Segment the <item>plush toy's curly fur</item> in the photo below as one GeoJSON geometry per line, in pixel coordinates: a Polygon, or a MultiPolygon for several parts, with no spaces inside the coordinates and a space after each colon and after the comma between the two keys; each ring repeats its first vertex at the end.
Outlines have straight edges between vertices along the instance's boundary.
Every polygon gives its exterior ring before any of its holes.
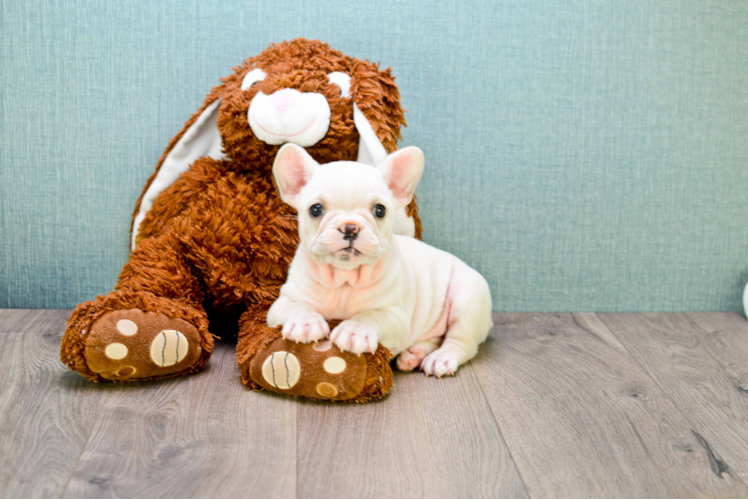
{"type": "MultiPolygon", "coordinates": [[[[167,155],[204,110],[217,99],[221,99],[217,122],[222,140],[224,159],[200,158],[169,187],[158,196],[139,227],[137,244],[122,272],[114,292],[78,306],[71,316],[61,349],[61,360],[94,382],[104,380],[86,366],[83,350],[87,333],[98,317],[112,310],[133,308],[161,313],[188,321],[197,327],[203,338],[203,353],[199,362],[186,371],[195,371],[203,366],[212,348],[206,309],[228,316],[242,314],[238,334],[238,361],[242,366],[248,362],[247,348],[256,341],[279,333],[265,324],[265,313],[277,296],[298,243],[296,213],[280,200],[272,181],[271,168],[279,146],[269,145],[255,138],[248,123],[247,112],[252,99],[260,90],[267,95],[285,87],[326,96],[331,112],[330,128],[323,139],[306,149],[319,163],[343,160],[356,160],[360,137],[354,125],[353,102],[364,113],[388,153],[395,150],[404,118],[399,102],[399,93],[389,70],[378,70],[378,65],[348,57],[320,42],[300,39],[270,46],[258,56],[248,59],[208,95],[203,105],[172,140],[143,191],[153,182],[167,155]],[[334,71],[345,72],[351,76],[350,98],[341,98],[339,87],[329,82],[327,74],[334,71]],[[247,90],[240,89],[244,76],[255,67],[267,73],[265,78],[247,90]]],[[[420,237],[421,227],[414,199],[407,211],[415,219],[416,236],[420,237]]],[[[137,215],[143,198],[142,193],[134,210],[137,215]]],[[[251,380],[243,376],[243,383],[252,388],[251,380]]]]}

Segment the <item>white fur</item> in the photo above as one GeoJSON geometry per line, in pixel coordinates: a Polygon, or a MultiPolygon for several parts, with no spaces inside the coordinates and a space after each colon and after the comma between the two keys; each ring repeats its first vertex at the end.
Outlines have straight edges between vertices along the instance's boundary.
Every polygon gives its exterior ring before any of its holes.
{"type": "Polygon", "coordinates": [[[304,147],[312,146],[325,136],[329,128],[331,112],[327,100],[323,95],[312,92],[302,93],[294,89],[281,89],[281,91],[293,94],[296,100],[289,109],[281,112],[275,108],[271,101],[271,96],[258,92],[253,99],[248,110],[248,120],[253,133],[260,140],[268,144],[277,145],[288,142],[297,144],[304,147]]]}
{"type": "Polygon", "coordinates": [[[300,342],[310,342],[329,337],[340,349],[355,353],[374,352],[379,342],[398,356],[398,367],[406,371],[419,366],[428,375],[441,376],[454,373],[459,366],[472,358],[492,327],[490,290],[484,278],[456,257],[409,237],[393,235],[395,213],[410,202],[423,169],[423,155],[418,148],[406,148],[390,155],[377,169],[355,162],[336,162],[319,166],[301,147],[286,144],[277,154],[273,171],[282,199],[299,211],[300,243],[279,297],[268,312],[268,325],[283,326],[283,337],[300,342]],[[344,228],[351,225],[359,229],[353,241],[345,239],[344,228]],[[324,205],[324,214],[315,219],[308,210],[316,204],[324,205]],[[376,204],[385,206],[386,216],[380,219],[373,212],[376,204]],[[344,320],[331,333],[327,322],[331,318],[344,320]]]}

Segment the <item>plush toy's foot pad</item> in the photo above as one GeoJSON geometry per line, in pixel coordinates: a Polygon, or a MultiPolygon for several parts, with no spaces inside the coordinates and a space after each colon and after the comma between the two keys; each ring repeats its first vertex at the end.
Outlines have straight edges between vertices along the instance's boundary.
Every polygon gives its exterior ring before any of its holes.
{"type": "Polygon", "coordinates": [[[197,328],[185,320],[171,318],[163,314],[131,309],[113,311],[103,315],[93,323],[90,333],[86,338],[83,354],[90,370],[106,379],[114,381],[123,381],[167,376],[185,370],[198,362],[202,351],[200,335],[197,328]]]}
{"type": "Polygon", "coordinates": [[[381,345],[375,354],[365,354],[360,356],[347,352],[342,352],[328,340],[305,344],[283,339],[277,338],[258,351],[249,362],[249,375],[254,382],[266,390],[287,395],[338,401],[367,401],[381,397],[391,388],[392,374],[389,365],[389,352],[381,345]]]}

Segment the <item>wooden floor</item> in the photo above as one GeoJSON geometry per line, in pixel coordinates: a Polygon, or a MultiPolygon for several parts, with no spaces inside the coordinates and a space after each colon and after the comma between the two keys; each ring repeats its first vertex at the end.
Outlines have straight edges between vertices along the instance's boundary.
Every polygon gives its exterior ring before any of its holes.
{"type": "Polygon", "coordinates": [[[363,405],[324,404],[244,391],[239,381],[232,345],[219,344],[206,372],[175,380],[129,385],[91,384],[58,362],[59,343],[69,311],[0,310],[0,497],[26,497],[748,497],[748,322],[736,313],[663,314],[496,314],[494,331],[476,359],[451,378],[438,380],[418,374],[396,374],[394,390],[384,401],[363,405]]]}

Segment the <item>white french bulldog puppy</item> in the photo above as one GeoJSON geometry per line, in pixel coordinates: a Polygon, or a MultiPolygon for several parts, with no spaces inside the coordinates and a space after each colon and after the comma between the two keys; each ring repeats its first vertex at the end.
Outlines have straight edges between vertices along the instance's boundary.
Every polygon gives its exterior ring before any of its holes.
{"type": "Polygon", "coordinates": [[[378,167],[346,161],[318,165],[300,146],[286,144],[277,154],[272,170],[282,199],[298,211],[300,243],[279,297],[269,310],[267,320],[271,327],[282,325],[283,338],[306,343],[328,338],[342,350],[358,354],[375,351],[379,342],[397,356],[397,367],[403,371],[419,367],[428,375],[442,376],[455,373],[458,367],[474,357],[492,326],[490,289],[481,275],[454,256],[410,237],[393,235],[394,216],[397,210],[409,204],[423,171],[424,157],[420,149],[411,146],[393,153],[378,167]],[[331,333],[327,320],[344,319],[331,333]]]}

